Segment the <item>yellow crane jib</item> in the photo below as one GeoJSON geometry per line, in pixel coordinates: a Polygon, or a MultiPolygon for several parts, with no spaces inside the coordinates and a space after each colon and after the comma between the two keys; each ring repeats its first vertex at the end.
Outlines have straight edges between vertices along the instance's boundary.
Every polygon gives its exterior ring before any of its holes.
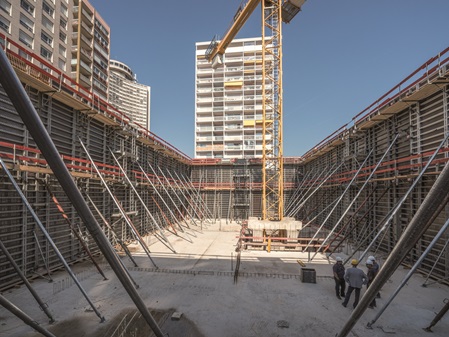
{"type": "Polygon", "coordinates": [[[262,162],[262,220],[282,220],[284,211],[283,198],[283,170],[282,103],[282,43],[281,22],[289,23],[301,9],[306,0],[243,0],[233,17],[233,21],[221,41],[216,35],[205,52],[205,57],[212,65],[213,70],[223,64],[223,59],[226,49],[260,3],[262,11],[262,32],[261,36],[262,58],[262,162]]]}

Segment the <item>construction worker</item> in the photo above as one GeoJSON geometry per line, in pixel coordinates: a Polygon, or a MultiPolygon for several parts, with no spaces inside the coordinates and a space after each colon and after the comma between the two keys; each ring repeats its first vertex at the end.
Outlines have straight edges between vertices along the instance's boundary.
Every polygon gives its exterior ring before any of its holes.
{"type": "Polygon", "coordinates": [[[352,292],[355,291],[355,297],[353,305],[354,309],[358,304],[360,296],[360,292],[363,285],[366,284],[368,279],[366,274],[362,270],[357,268],[359,262],[357,259],[353,259],[351,262],[352,267],[347,269],[345,273],[344,279],[348,284],[348,289],[344,300],[342,304],[345,308],[346,307],[350,299],[352,292]]]}
{"type": "MultiPolygon", "coordinates": [[[[367,278],[368,276],[367,288],[368,288],[374,279],[377,273],[374,268],[373,263],[373,261],[369,259],[368,258],[366,262],[367,270],[367,278]]],[[[375,297],[369,305],[369,308],[373,308],[377,306],[376,304],[376,300],[375,297]]]]}
{"type": "Polygon", "coordinates": [[[336,257],[336,262],[333,266],[333,274],[335,282],[335,286],[336,294],[337,298],[341,300],[341,297],[345,297],[345,292],[346,284],[344,278],[345,272],[345,268],[343,264],[343,261],[341,257],[336,257]]]}
{"type": "MultiPolygon", "coordinates": [[[[368,262],[368,260],[372,261],[373,265],[373,269],[376,276],[379,270],[380,266],[376,261],[376,260],[374,256],[369,256],[367,260],[368,262]]],[[[376,296],[377,298],[381,298],[380,293],[379,291],[376,296]]]]}

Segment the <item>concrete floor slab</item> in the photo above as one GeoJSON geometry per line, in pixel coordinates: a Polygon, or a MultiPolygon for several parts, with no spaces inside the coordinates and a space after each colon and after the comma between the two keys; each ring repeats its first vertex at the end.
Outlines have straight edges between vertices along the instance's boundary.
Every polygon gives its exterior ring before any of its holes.
{"type": "MultiPolygon", "coordinates": [[[[241,253],[240,275],[234,283],[234,271],[236,264],[236,247],[238,231],[235,226],[231,229],[222,222],[202,228],[192,226],[184,238],[167,235],[177,254],[173,253],[154,237],[148,239],[152,257],[160,269],[155,268],[147,256],[136,246],[134,256],[140,266],[134,267],[126,257],[122,257],[135,281],[140,285],[139,293],[158,318],[162,331],[172,337],[198,336],[215,337],[252,337],[335,336],[343,326],[351,313],[352,298],[348,308],[344,308],[334,294],[334,282],[332,278],[332,266],[325,257],[320,254],[309,264],[307,253],[280,251],[269,253],[265,251],[245,251],[241,253]],[[316,269],[316,283],[302,283],[300,273],[301,267],[298,258],[306,263],[306,267],[316,269]],[[168,317],[175,312],[183,313],[179,320],[172,320],[168,317]]],[[[33,286],[49,307],[58,322],[51,325],[24,286],[6,291],[3,295],[42,325],[60,337],[86,336],[108,337],[126,312],[135,312],[135,307],[112,271],[103,264],[109,279],[105,282],[93,266],[86,261],[73,266],[95,306],[106,317],[106,322],[101,323],[77,288],[63,270],[55,274],[53,284],[43,279],[35,280],[33,286]]],[[[425,288],[421,286],[425,278],[418,274],[413,276],[395,300],[375,324],[372,330],[365,327],[406,274],[407,270],[400,268],[384,287],[376,309],[368,309],[349,336],[369,337],[390,335],[413,337],[429,335],[437,337],[447,336],[449,329],[449,316],[444,317],[434,328],[432,335],[421,330],[430,324],[436,314],[444,305],[443,300],[449,296],[448,286],[435,284],[425,288]]],[[[40,335],[4,309],[0,307],[0,337],[34,337],[40,335]]]]}

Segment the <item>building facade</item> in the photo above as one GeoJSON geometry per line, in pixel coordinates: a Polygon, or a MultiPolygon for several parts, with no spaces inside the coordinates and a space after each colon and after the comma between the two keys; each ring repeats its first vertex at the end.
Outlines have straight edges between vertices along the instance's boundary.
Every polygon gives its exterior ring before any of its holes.
{"type": "MultiPolygon", "coordinates": [[[[51,66],[64,72],[65,74],[70,75],[71,45],[72,25],[71,14],[73,1],[65,0],[0,0],[0,34],[4,35],[1,39],[3,44],[8,40],[12,40],[42,58],[42,61],[32,60],[38,67],[47,69],[51,66]]],[[[18,55],[27,60],[31,61],[31,58],[28,54],[17,48],[11,47],[16,51],[18,55]]]]}
{"type": "Polygon", "coordinates": [[[108,96],[109,65],[110,51],[110,28],[91,4],[86,0],[74,0],[72,23],[73,27],[71,57],[71,77],[78,83],[86,89],[106,101],[108,96]]]}
{"type": "Polygon", "coordinates": [[[56,77],[60,75],[50,68],[56,68],[72,79],[81,88],[106,101],[108,91],[110,43],[110,28],[87,0],[0,0],[0,43],[6,44],[7,40],[16,42],[27,50],[39,56],[40,60],[32,57],[19,48],[12,46],[7,47],[17,51],[18,55],[34,64],[40,68],[44,68],[56,77]]]}
{"type": "MultiPolygon", "coordinates": [[[[263,118],[262,89],[262,38],[255,38],[237,39],[230,43],[223,57],[223,64],[214,70],[212,66],[204,56],[210,42],[202,42],[196,43],[195,125],[195,158],[262,158],[262,122],[263,118]]],[[[270,83],[265,84],[269,87],[270,83]]]]}
{"type": "Polygon", "coordinates": [[[125,64],[115,60],[110,60],[110,67],[109,94],[109,103],[128,116],[132,121],[149,130],[150,128],[150,99],[151,87],[138,83],[136,76],[131,69],[125,64]]]}

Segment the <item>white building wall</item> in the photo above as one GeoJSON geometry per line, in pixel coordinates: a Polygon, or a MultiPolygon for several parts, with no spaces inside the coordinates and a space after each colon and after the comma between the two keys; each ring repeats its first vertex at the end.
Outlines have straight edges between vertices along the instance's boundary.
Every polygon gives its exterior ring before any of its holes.
{"type": "Polygon", "coordinates": [[[143,84],[138,84],[134,74],[130,68],[122,62],[111,60],[110,65],[109,99],[109,103],[128,116],[135,123],[150,130],[150,106],[151,88],[143,84]]]}
{"type": "Polygon", "coordinates": [[[195,158],[262,158],[262,50],[261,37],[257,38],[236,39],[229,45],[223,58],[223,65],[214,70],[209,62],[204,58],[204,54],[210,42],[202,42],[196,43],[195,104],[195,158]]]}

